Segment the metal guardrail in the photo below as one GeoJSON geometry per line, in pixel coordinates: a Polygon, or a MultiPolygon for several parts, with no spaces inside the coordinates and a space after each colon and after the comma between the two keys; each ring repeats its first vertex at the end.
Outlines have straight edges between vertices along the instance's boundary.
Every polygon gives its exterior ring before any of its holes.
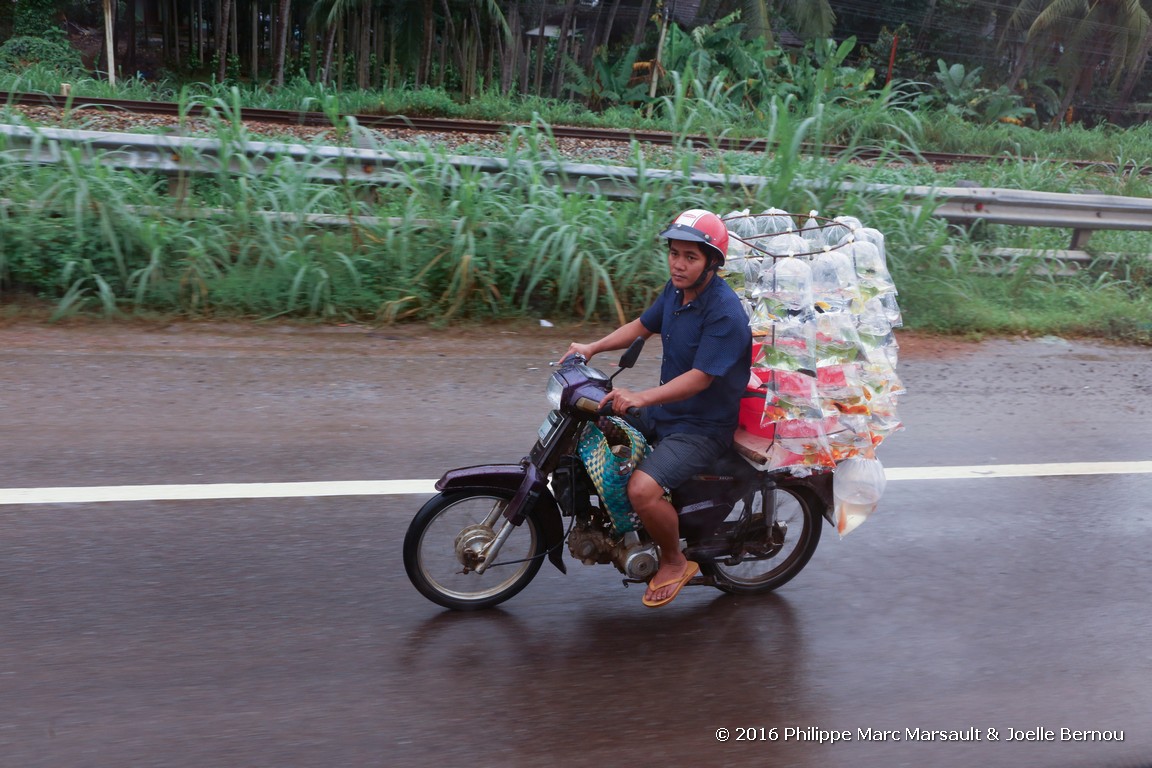
{"type": "MultiPolygon", "coordinates": [[[[424,154],[361,148],[266,142],[227,143],[211,139],[0,125],[7,155],[31,164],[59,163],[67,153],[84,163],[168,175],[172,194],[183,198],[187,178],[222,174],[253,175],[275,171],[280,164],[290,163],[305,180],[321,182],[352,182],[370,185],[397,185],[408,180],[404,169],[426,164],[424,154]]],[[[988,188],[909,186],[846,183],[837,185],[842,190],[897,197],[908,204],[934,206],[932,215],[963,226],[983,223],[1068,229],[1073,231],[1070,248],[1076,254],[1095,230],[1152,231],[1152,203],[1150,199],[1097,194],[1076,194],[988,188]]],[[[571,190],[592,189],[607,197],[629,198],[644,184],[682,182],[710,189],[755,192],[769,186],[770,180],[762,176],[721,174],[572,163],[531,163],[491,157],[452,156],[446,161],[458,170],[516,178],[520,170],[571,190]]],[[[348,217],[332,216],[330,223],[350,222],[348,217]]]]}
{"type": "MultiPolygon", "coordinates": [[[[336,214],[300,214],[276,211],[247,211],[246,215],[269,222],[298,224],[327,229],[346,227],[353,225],[370,228],[407,226],[428,228],[434,225],[433,220],[421,219],[408,219],[395,217],[352,216],[336,214]]],[[[187,220],[216,218],[227,215],[230,211],[218,208],[189,208],[185,207],[167,208],[128,205],[123,207],[126,212],[148,216],[163,216],[187,220]]],[[[15,208],[13,201],[0,197],[0,211],[15,208]]]]}
{"type": "MultiPolygon", "coordinates": [[[[972,224],[978,222],[1028,227],[1073,229],[1070,249],[1081,249],[1093,231],[1104,230],[1152,231],[1152,199],[1098,194],[1059,193],[991,188],[940,188],[930,192],[938,203],[932,215],[957,223],[972,224]]],[[[908,188],[911,195],[921,195],[920,188],[908,188]]]]}

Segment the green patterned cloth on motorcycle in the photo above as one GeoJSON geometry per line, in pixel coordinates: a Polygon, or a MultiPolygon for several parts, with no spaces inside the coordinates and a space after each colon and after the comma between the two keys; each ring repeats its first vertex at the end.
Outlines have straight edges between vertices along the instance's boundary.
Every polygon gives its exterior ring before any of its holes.
{"type": "Polygon", "coordinates": [[[588,424],[578,443],[577,452],[604,503],[616,534],[620,535],[640,528],[640,521],[627,496],[627,486],[632,470],[650,451],[649,445],[639,431],[619,417],[611,416],[600,420],[600,425],[588,424]]]}

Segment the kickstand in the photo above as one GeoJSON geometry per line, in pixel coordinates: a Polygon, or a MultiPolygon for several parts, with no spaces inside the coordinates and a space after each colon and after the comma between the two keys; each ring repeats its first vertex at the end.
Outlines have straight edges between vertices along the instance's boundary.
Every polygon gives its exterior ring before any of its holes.
{"type": "Polygon", "coordinates": [[[629,578],[625,578],[621,581],[626,589],[630,584],[642,584],[646,585],[647,582],[643,580],[629,578]]]}

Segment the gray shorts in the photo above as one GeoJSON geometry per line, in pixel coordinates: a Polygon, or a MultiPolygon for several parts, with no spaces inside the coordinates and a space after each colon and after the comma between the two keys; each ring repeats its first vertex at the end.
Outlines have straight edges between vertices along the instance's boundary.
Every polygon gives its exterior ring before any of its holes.
{"type": "MultiPolygon", "coordinates": [[[[637,465],[636,469],[648,475],[668,491],[673,490],[694,475],[708,472],[729,446],[729,441],[699,434],[674,433],[663,438],[655,444],[650,454],[637,465]]],[[[649,421],[642,417],[628,419],[650,440],[655,436],[649,421]]]]}

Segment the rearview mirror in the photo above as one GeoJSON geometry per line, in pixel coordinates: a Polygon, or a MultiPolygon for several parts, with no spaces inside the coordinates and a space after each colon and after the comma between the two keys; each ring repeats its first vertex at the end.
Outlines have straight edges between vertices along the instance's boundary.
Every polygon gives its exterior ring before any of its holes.
{"type": "Polygon", "coordinates": [[[619,369],[627,369],[633,367],[637,361],[643,349],[645,342],[644,337],[637,337],[623,354],[618,364],[619,369]]]}

